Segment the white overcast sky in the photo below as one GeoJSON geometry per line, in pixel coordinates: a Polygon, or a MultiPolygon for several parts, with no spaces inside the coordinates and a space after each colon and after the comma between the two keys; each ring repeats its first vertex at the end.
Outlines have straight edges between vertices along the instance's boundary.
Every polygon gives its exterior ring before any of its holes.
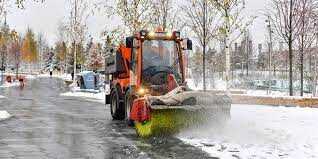
{"type": "MultiPolygon", "coordinates": [[[[42,4],[38,4],[32,3],[27,4],[25,10],[20,10],[14,9],[9,13],[8,18],[8,22],[11,28],[15,28],[19,32],[24,32],[29,25],[32,29],[37,32],[42,32],[47,38],[50,44],[53,44],[56,39],[57,28],[57,24],[67,16],[69,12],[69,8],[67,4],[67,0],[46,0],[46,2],[42,4]]],[[[266,31],[265,26],[265,21],[260,13],[266,6],[267,0],[246,0],[247,8],[247,15],[255,15],[259,16],[250,28],[255,43],[263,43],[265,40],[266,31]]],[[[110,19],[108,23],[106,18],[100,15],[97,15],[89,19],[88,25],[89,29],[89,33],[94,37],[99,37],[100,33],[103,29],[105,25],[111,23],[110,19]]]]}

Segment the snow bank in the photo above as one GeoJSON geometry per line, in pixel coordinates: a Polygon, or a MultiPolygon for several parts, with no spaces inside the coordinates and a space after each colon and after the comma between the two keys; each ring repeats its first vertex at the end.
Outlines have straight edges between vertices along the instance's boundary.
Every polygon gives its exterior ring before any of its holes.
{"type": "Polygon", "coordinates": [[[103,92],[95,93],[97,92],[89,92],[88,90],[85,92],[79,91],[75,91],[63,93],[60,95],[63,96],[77,97],[92,101],[98,102],[100,103],[104,103],[105,101],[105,93],[103,92]]]}
{"type": "MultiPolygon", "coordinates": [[[[79,89],[81,88],[76,86],[78,85],[75,83],[73,83],[69,85],[69,87],[71,91],[69,92],[64,93],[60,94],[62,96],[77,97],[87,100],[101,103],[105,103],[105,91],[101,89],[102,90],[86,89],[79,89]]],[[[64,80],[68,80],[71,81],[71,77],[72,78],[70,74],[63,74],[59,75],[53,75],[53,77],[59,78],[64,80]]],[[[51,77],[48,75],[41,75],[41,77],[51,77]]]]}
{"type": "Polygon", "coordinates": [[[11,118],[9,117],[13,117],[6,111],[0,111],[0,121],[1,121],[11,118]]]}
{"type": "Polygon", "coordinates": [[[183,132],[177,136],[186,143],[193,145],[202,149],[214,157],[225,158],[266,158],[270,159],[287,158],[304,158],[308,159],[313,158],[318,158],[318,131],[318,109],[293,107],[282,107],[260,106],[256,105],[248,107],[241,105],[233,105],[232,114],[232,118],[224,128],[217,128],[212,125],[206,126],[204,130],[188,131],[183,132]]]}
{"type": "Polygon", "coordinates": [[[6,88],[15,87],[19,87],[20,85],[20,84],[17,80],[16,82],[12,82],[10,83],[6,82],[2,85],[0,85],[0,88],[6,88]]]}
{"type": "MultiPolygon", "coordinates": [[[[55,78],[59,78],[65,80],[70,80],[68,81],[72,80],[72,78],[71,74],[54,74],[51,76],[55,78]]],[[[37,76],[40,78],[46,78],[51,77],[49,74],[41,74],[37,76]]]]}
{"type": "Polygon", "coordinates": [[[37,78],[37,75],[33,75],[29,74],[24,76],[26,77],[25,78],[29,80],[32,80],[37,78]]]}
{"type": "Polygon", "coordinates": [[[282,98],[280,97],[291,99],[296,99],[313,98],[318,98],[318,97],[313,97],[312,94],[306,93],[305,92],[303,97],[301,96],[289,96],[289,92],[273,91],[272,90],[270,94],[267,94],[267,90],[246,90],[246,95],[252,96],[263,97],[273,97],[282,98]]]}
{"type": "Polygon", "coordinates": [[[5,98],[5,96],[0,95],[0,99],[3,98],[5,98]]]}

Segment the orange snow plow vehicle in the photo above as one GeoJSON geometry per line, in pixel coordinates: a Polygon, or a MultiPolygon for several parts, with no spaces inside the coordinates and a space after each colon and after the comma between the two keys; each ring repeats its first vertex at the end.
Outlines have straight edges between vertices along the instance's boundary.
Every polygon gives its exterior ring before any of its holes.
{"type": "Polygon", "coordinates": [[[107,53],[105,72],[106,76],[106,104],[110,106],[110,111],[114,120],[126,120],[129,125],[135,126],[138,135],[142,137],[148,137],[153,135],[157,135],[175,133],[186,127],[192,127],[199,121],[201,122],[207,119],[216,121],[225,120],[230,117],[231,100],[228,96],[211,92],[198,91],[194,91],[188,88],[186,81],[184,55],[186,50],[192,50],[192,41],[188,39],[184,39],[180,37],[180,32],[176,31],[171,33],[160,30],[153,32],[142,30],[133,36],[126,38],[126,45],[122,44],[117,48],[107,53]]]}

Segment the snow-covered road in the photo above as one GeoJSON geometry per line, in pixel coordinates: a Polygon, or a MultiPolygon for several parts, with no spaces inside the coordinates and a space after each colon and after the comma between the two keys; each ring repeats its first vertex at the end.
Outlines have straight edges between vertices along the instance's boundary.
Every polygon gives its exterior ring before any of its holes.
{"type": "Polygon", "coordinates": [[[232,120],[221,130],[209,125],[209,129],[194,131],[190,131],[184,132],[178,136],[181,139],[185,142],[198,147],[207,152],[213,157],[226,158],[266,158],[271,159],[280,158],[303,159],[318,158],[318,109],[291,107],[282,107],[260,106],[255,105],[251,106],[241,105],[233,105],[232,110],[232,120]]]}

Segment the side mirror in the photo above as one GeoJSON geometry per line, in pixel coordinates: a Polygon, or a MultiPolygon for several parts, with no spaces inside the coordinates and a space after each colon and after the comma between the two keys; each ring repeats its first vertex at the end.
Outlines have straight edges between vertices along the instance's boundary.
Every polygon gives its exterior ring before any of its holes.
{"type": "Polygon", "coordinates": [[[129,48],[133,48],[134,47],[133,43],[134,39],[133,37],[127,37],[126,40],[126,47],[129,48]]]}
{"type": "Polygon", "coordinates": [[[188,50],[192,50],[193,49],[192,46],[192,40],[188,39],[187,42],[187,48],[188,50]]]}
{"type": "Polygon", "coordinates": [[[184,39],[184,49],[187,50],[192,50],[192,40],[188,39],[184,39]]]}

